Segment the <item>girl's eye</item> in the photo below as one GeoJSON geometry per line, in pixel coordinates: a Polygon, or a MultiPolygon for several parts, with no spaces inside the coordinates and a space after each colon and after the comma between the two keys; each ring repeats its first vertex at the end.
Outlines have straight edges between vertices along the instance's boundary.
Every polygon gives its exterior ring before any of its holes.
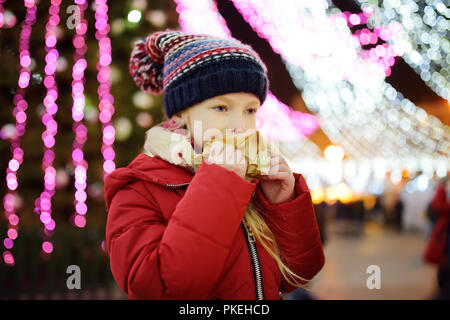
{"type": "MultiPolygon", "coordinates": [[[[227,111],[227,107],[225,106],[218,106],[214,107],[214,109],[220,112],[224,112],[227,111]]],[[[253,109],[248,109],[245,111],[249,114],[254,114],[258,111],[257,110],[252,108],[253,109]]]]}
{"type": "Polygon", "coordinates": [[[225,111],[226,109],[226,107],[224,106],[216,106],[214,109],[218,110],[216,109],[220,108],[222,109],[217,111],[225,111]]]}

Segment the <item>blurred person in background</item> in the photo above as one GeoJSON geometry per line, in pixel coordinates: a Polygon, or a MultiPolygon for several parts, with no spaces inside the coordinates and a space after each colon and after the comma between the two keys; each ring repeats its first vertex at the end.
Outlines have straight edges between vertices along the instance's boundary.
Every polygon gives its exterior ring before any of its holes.
{"type": "Polygon", "coordinates": [[[324,201],[323,201],[318,204],[315,204],[314,207],[315,212],[321,239],[322,245],[325,245],[325,243],[327,239],[326,229],[327,223],[327,211],[328,204],[324,201]]]}
{"type": "Polygon", "coordinates": [[[386,213],[384,208],[382,204],[382,201],[381,196],[377,195],[375,201],[374,207],[368,212],[367,219],[372,222],[374,222],[379,225],[383,225],[385,222],[386,213]]]}
{"type": "Polygon", "coordinates": [[[439,213],[434,210],[433,207],[433,199],[436,194],[437,188],[438,188],[440,183],[440,179],[436,177],[433,177],[432,184],[432,188],[431,188],[433,191],[431,199],[428,201],[428,205],[425,212],[426,219],[428,223],[426,233],[426,237],[427,241],[429,240],[439,217],[439,213]]]}
{"type": "Polygon", "coordinates": [[[394,223],[395,227],[398,232],[401,232],[403,229],[403,222],[404,216],[403,218],[404,210],[404,204],[400,196],[399,196],[395,204],[394,209],[394,217],[393,215],[394,223]]]}
{"type": "Polygon", "coordinates": [[[449,292],[450,281],[449,260],[450,247],[449,245],[450,239],[449,235],[450,229],[450,203],[448,197],[450,184],[449,186],[448,177],[444,177],[440,182],[436,190],[430,206],[437,216],[437,220],[425,251],[424,257],[425,261],[438,267],[437,277],[438,279],[439,292],[438,297],[441,298],[445,297],[450,299],[449,292]]]}

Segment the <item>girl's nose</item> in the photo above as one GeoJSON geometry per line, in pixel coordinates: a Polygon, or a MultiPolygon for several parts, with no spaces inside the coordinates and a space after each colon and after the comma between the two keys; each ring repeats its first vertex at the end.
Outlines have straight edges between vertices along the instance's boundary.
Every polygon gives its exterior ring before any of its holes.
{"type": "Polygon", "coordinates": [[[230,129],[231,133],[236,134],[243,133],[244,131],[243,127],[237,127],[239,128],[234,128],[230,129]]]}
{"type": "Polygon", "coordinates": [[[236,134],[241,133],[245,131],[244,126],[244,120],[242,117],[238,116],[237,116],[232,119],[230,119],[229,125],[228,127],[231,132],[231,133],[236,134]]]}

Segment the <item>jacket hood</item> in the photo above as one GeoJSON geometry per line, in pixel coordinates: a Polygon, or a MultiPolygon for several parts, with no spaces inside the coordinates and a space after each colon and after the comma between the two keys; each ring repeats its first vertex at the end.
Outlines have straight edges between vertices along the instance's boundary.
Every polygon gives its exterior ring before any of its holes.
{"type": "Polygon", "coordinates": [[[185,159],[189,153],[194,152],[187,135],[175,132],[158,125],[156,125],[146,132],[146,137],[144,147],[144,152],[140,154],[125,167],[118,168],[108,175],[105,179],[104,184],[105,206],[107,212],[115,194],[129,184],[137,180],[140,180],[158,184],[165,187],[169,184],[180,184],[189,183],[194,175],[197,168],[189,165],[185,159]]]}

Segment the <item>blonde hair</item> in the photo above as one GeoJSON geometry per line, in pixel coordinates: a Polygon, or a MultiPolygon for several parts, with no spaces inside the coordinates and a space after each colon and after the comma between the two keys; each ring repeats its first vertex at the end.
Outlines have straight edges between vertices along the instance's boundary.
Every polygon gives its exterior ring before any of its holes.
{"type": "MultiPolygon", "coordinates": [[[[272,257],[276,262],[281,273],[282,277],[284,277],[288,283],[295,287],[301,287],[305,285],[297,281],[297,279],[301,280],[306,283],[311,279],[306,279],[294,273],[285,263],[282,258],[274,236],[271,230],[264,220],[264,213],[253,204],[253,196],[246,209],[244,216],[245,222],[250,229],[255,238],[272,257]]],[[[183,119],[180,121],[175,121],[176,125],[173,129],[184,127],[189,132],[191,132],[190,124],[189,113],[184,114],[180,112],[169,119],[165,116],[164,120],[169,121],[177,117],[183,119]]]]}
{"type": "Polygon", "coordinates": [[[275,260],[282,275],[289,284],[296,287],[301,287],[304,285],[296,280],[297,278],[305,282],[310,281],[294,273],[284,262],[281,257],[280,252],[275,239],[271,230],[263,218],[263,213],[261,214],[259,209],[254,205],[252,199],[249,203],[244,215],[245,222],[249,227],[255,238],[263,247],[275,260]]]}

